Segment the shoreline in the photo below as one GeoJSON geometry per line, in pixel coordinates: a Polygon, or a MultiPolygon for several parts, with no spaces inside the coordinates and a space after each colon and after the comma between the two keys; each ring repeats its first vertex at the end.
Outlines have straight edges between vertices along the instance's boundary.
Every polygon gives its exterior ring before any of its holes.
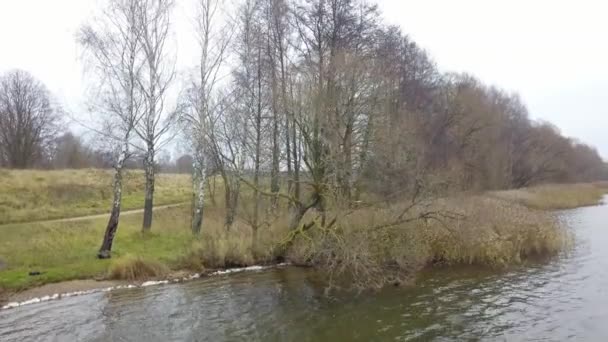
{"type": "MultiPolygon", "coordinates": [[[[6,298],[0,297],[0,312],[6,311],[24,306],[73,297],[126,289],[139,289],[154,286],[185,283],[210,278],[216,276],[229,275],[252,272],[259,272],[288,267],[301,267],[308,268],[313,266],[296,264],[289,262],[282,263],[207,270],[199,273],[183,270],[174,271],[162,279],[152,278],[134,281],[101,279],[97,280],[93,278],[63,281],[55,283],[50,283],[34,287],[18,292],[8,293],[6,298]]],[[[486,267],[477,265],[427,265],[415,273],[422,274],[431,270],[450,270],[460,267],[472,267],[476,269],[487,269],[486,267]]]]}
{"type": "Polygon", "coordinates": [[[73,297],[97,293],[110,292],[116,290],[142,288],[161,285],[183,283],[215,276],[228,275],[247,272],[256,272],[292,266],[289,262],[269,265],[257,265],[242,267],[212,270],[207,272],[195,273],[189,273],[185,271],[175,271],[167,277],[162,279],[151,279],[132,282],[121,280],[99,280],[91,279],[73,280],[47,284],[35,287],[19,292],[8,294],[6,299],[0,298],[0,311],[4,311],[33,304],[73,297]]]}
{"type": "MultiPolygon", "coordinates": [[[[273,263],[267,264],[263,262],[254,266],[245,267],[209,269],[196,273],[178,266],[166,277],[160,278],[143,278],[137,281],[113,280],[95,278],[83,273],[81,279],[61,281],[27,287],[23,290],[12,290],[0,287],[0,310],[4,310],[19,307],[25,305],[85,294],[111,291],[115,289],[130,288],[140,288],[155,285],[184,282],[212,276],[249,271],[257,271],[289,265],[293,265],[293,263],[273,263]]],[[[550,187],[542,187],[520,190],[511,190],[487,193],[488,198],[494,198],[525,207],[531,210],[542,211],[551,213],[560,210],[600,205],[606,202],[606,189],[593,185],[578,184],[580,185],[568,185],[568,192],[576,194],[580,192],[578,188],[583,186],[595,188],[595,192],[591,192],[587,197],[566,202],[563,196],[556,196],[565,193],[554,190],[550,187]],[[534,204],[543,203],[534,200],[538,197],[543,198],[559,199],[559,203],[550,202],[552,207],[539,208],[534,204]]],[[[297,265],[303,260],[293,259],[291,261],[297,265]]]]}

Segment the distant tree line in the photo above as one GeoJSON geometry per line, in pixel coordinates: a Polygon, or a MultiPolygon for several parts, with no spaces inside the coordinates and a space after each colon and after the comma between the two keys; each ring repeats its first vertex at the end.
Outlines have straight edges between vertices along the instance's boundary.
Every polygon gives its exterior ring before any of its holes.
{"type": "Polygon", "coordinates": [[[111,141],[106,148],[93,150],[71,134],[59,135],[60,109],[53,106],[47,89],[25,72],[7,72],[0,81],[0,160],[5,167],[112,167],[115,171],[113,211],[99,257],[107,257],[119,221],[122,172],[133,159],[146,171],[146,198],[143,231],[151,229],[155,173],[159,168],[159,153],[179,130],[191,151],[171,166],[160,166],[170,172],[193,172],[193,233],[201,231],[209,175],[218,175],[224,188],[225,224],[228,229],[239,215],[250,224],[255,234],[282,200],[289,202],[290,224],[295,229],[308,211],[317,210],[325,223],[328,206],[351,206],[362,201],[365,194],[387,200],[405,194],[416,195],[422,184],[437,184],[445,191],[510,189],[548,182],[577,182],[608,179],[608,167],[594,148],[562,135],[556,127],[546,122],[533,121],[519,96],[485,84],[471,75],[440,72],[432,58],[398,27],[385,24],[376,5],[363,0],[239,0],[235,5],[219,0],[193,0],[194,31],[199,51],[198,64],[192,67],[178,101],[171,106],[168,93],[177,87],[174,57],[171,53],[173,0],[110,0],[92,21],[81,28],[77,41],[85,48],[90,71],[101,83],[89,102],[94,113],[102,122],[99,129],[111,141]],[[241,208],[242,187],[252,189],[251,206],[241,208]]]}

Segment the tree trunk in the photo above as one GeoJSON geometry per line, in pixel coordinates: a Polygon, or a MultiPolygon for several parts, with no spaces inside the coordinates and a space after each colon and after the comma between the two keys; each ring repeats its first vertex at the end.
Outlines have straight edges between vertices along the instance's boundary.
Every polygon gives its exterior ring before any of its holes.
{"type": "MultiPolygon", "coordinates": [[[[273,54],[273,51],[269,55],[271,58],[271,92],[272,100],[271,98],[272,120],[273,125],[272,128],[272,158],[271,175],[270,186],[272,194],[278,194],[280,189],[279,184],[280,153],[279,138],[279,110],[278,105],[279,97],[278,99],[277,79],[275,61],[273,54]]],[[[273,209],[276,209],[278,197],[274,196],[271,200],[273,209]]]]}
{"type": "Polygon", "coordinates": [[[203,219],[204,201],[204,192],[206,180],[205,170],[204,167],[204,163],[201,155],[197,156],[194,164],[193,173],[193,183],[194,197],[195,195],[194,201],[192,217],[192,231],[194,235],[199,235],[201,231],[203,219]]]}
{"type": "Polygon", "coordinates": [[[286,116],[285,121],[285,131],[286,153],[287,175],[288,180],[287,185],[287,193],[291,194],[293,183],[292,158],[291,146],[290,125],[290,120],[288,116],[286,116]]]}
{"type": "Polygon", "coordinates": [[[318,207],[320,203],[321,198],[316,194],[312,194],[310,201],[310,203],[306,205],[301,203],[296,204],[291,211],[291,215],[289,225],[289,230],[293,230],[297,229],[300,223],[304,216],[308,211],[310,209],[314,207],[318,207]]]}
{"type": "Polygon", "coordinates": [[[212,173],[211,177],[206,177],[207,186],[209,190],[211,205],[215,207],[217,204],[215,195],[216,193],[216,175],[212,173]]]}
{"type": "Polygon", "coordinates": [[[228,174],[224,171],[222,173],[222,177],[224,182],[225,194],[225,225],[227,229],[230,229],[235,219],[237,211],[239,190],[239,183],[238,176],[228,174]]]}
{"type": "Polygon", "coordinates": [[[118,228],[120,212],[120,205],[113,204],[112,209],[111,215],[107,225],[102,244],[97,256],[100,259],[107,259],[111,258],[111,250],[116,232],[118,228]]]}
{"type": "Polygon", "coordinates": [[[341,166],[342,170],[342,178],[341,187],[342,197],[349,206],[351,202],[351,193],[352,171],[352,143],[353,125],[348,123],[346,130],[344,138],[342,144],[342,161],[343,161],[341,166]]]}
{"type": "MultiPolygon", "coordinates": [[[[261,131],[258,126],[258,130],[256,134],[256,154],[254,160],[254,173],[253,180],[254,184],[253,201],[253,211],[252,228],[257,230],[259,223],[259,207],[260,203],[259,184],[260,161],[261,147],[261,131]]],[[[259,121],[259,115],[258,118],[259,121]]]]}
{"type": "Polygon", "coordinates": [[[367,165],[367,159],[369,151],[370,142],[373,126],[372,116],[370,116],[367,123],[364,134],[362,147],[360,151],[359,158],[359,168],[356,176],[354,180],[354,196],[353,200],[356,202],[360,201],[361,194],[362,190],[362,184],[363,174],[367,165]]]}
{"type": "Polygon", "coordinates": [[[240,185],[239,181],[237,177],[233,177],[232,179],[231,192],[231,197],[230,210],[228,210],[228,218],[227,222],[229,223],[228,227],[231,227],[235,220],[237,212],[239,196],[240,189],[240,185]]]}
{"type": "Polygon", "coordinates": [[[293,137],[292,149],[293,157],[292,155],[293,163],[293,169],[294,175],[293,179],[294,185],[294,196],[296,200],[300,201],[300,161],[297,140],[295,119],[292,123],[292,139],[293,137]]]}
{"type": "Polygon", "coordinates": [[[255,188],[253,195],[253,211],[252,228],[257,231],[259,220],[259,207],[260,203],[259,186],[259,177],[261,160],[262,136],[262,75],[261,52],[261,47],[258,51],[257,76],[257,85],[258,89],[257,98],[257,111],[255,117],[255,144],[254,167],[254,175],[253,179],[255,188]]]}
{"type": "Polygon", "coordinates": [[[155,181],[154,158],[154,151],[149,146],[146,157],[144,160],[145,174],[146,185],[145,183],[145,196],[144,209],[142,231],[146,232],[150,231],[152,225],[153,209],[153,204],[155,181]]]}
{"type": "Polygon", "coordinates": [[[303,217],[308,210],[308,209],[301,205],[297,205],[292,209],[291,218],[290,216],[289,230],[293,230],[297,229],[303,217]]]}
{"type": "Polygon", "coordinates": [[[128,148],[126,145],[125,148],[119,157],[118,163],[115,168],[113,191],[113,201],[111,214],[106,229],[101,247],[98,253],[98,259],[106,259],[111,258],[111,250],[116,232],[118,228],[122,197],[122,174],[124,162],[126,160],[128,152],[128,148]]]}
{"type": "Polygon", "coordinates": [[[258,254],[258,227],[252,227],[252,236],[251,247],[254,258],[256,258],[258,254]]]}

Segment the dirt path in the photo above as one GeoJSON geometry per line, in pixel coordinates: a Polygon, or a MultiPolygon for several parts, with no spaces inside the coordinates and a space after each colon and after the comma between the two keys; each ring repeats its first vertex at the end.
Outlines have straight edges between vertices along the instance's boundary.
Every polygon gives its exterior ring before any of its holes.
{"type": "MultiPolygon", "coordinates": [[[[74,222],[90,220],[102,218],[107,218],[110,213],[103,213],[101,214],[97,214],[57,219],[39,220],[23,222],[8,223],[4,223],[0,224],[0,227],[9,225],[13,226],[18,225],[23,225],[35,223],[47,223],[70,222],[74,222]]],[[[188,203],[183,201],[182,203],[172,204],[159,206],[155,206],[153,210],[161,210],[173,208],[182,206],[188,203]]],[[[126,216],[132,215],[139,214],[143,213],[144,209],[137,209],[121,211],[120,216],[128,215],[126,216]]]]}

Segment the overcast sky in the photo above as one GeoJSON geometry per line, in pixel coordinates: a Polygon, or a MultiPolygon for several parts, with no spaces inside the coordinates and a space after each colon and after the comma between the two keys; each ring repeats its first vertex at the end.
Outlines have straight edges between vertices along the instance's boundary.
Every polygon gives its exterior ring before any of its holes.
{"type": "MultiPolygon", "coordinates": [[[[414,0],[379,0],[379,4],[388,22],[398,25],[431,54],[443,71],[466,71],[486,82],[521,94],[534,118],[550,121],[560,128],[565,135],[575,137],[598,148],[603,157],[608,159],[608,17],[608,3],[601,0],[414,0]]],[[[0,72],[15,68],[27,70],[43,82],[69,110],[78,111],[83,101],[83,77],[78,48],[74,39],[75,31],[101,0],[0,0],[0,72]]],[[[178,54],[182,65],[196,58],[194,50],[187,45],[188,25],[183,8],[177,12],[178,54]]]]}

